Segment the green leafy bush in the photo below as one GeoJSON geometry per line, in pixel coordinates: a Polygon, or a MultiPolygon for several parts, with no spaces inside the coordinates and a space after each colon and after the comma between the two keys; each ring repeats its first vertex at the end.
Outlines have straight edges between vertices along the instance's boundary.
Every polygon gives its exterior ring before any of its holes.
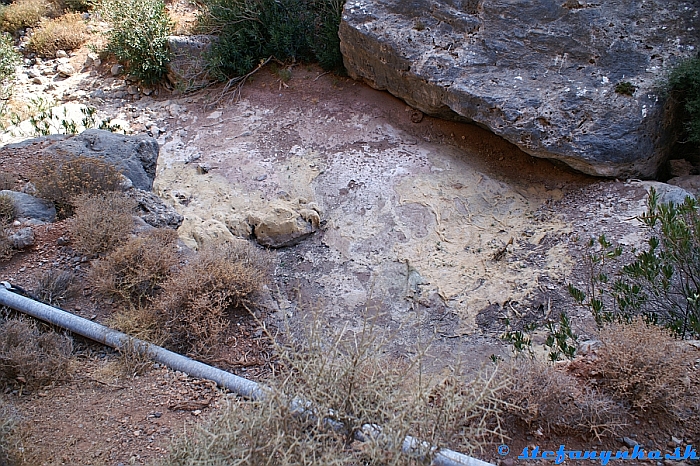
{"type": "Polygon", "coordinates": [[[167,42],[167,37],[171,32],[174,25],[169,16],[162,0],[104,0],[101,6],[102,15],[112,24],[112,29],[106,33],[108,41],[106,51],[114,55],[126,68],[129,73],[138,79],[145,85],[150,86],[162,81],[167,72],[167,65],[172,57],[167,42]]]}
{"type": "Polygon", "coordinates": [[[683,62],[671,72],[669,79],[669,86],[671,91],[680,101],[683,104],[686,115],[686,128],[688,135],[688,140],[700,144],[700,57],[696,57],[683,62]]]}
{"type": "Polygon", "coordinates": [[[213,76],[222,79],[241,76],[249,72],[264,59],[272,57],[282,61],[289,60],[309,62],[318,61],[323,68],[329,70],[341,70],[343,66],[339,45],[338,29],[344,0],[205,0],[205,12],[200,19],[205,31],[217,35],[218,39],[212,46],[209,58],[213,76]]]}
{"type": "Polygon", "coordinates": [[[0,34],[0,100],[3,101],[3,107],[5,102],[8,100],[12,93],[12,83],[15,76],[15,68],[21,61],[21,57],[17,51],[15,50],[11,36],[3,33],[4,34],[0,34]]]}
{"type": "Polygon", "coordinates": [[[586,293],[569,284],[569,291],[576,301],[589,307],[600,326],[608,322],[629,322],[639,315],[643,315],[647,321],[667,326],[679,337],[700,336],[700,217],[697,200],[688,197],[683,204],[659,204],[657,193],[652,189],[649,194],[648,211],[639,218],[652,233],[647,250],[638,253],[632,262],[624,266],[619,276],[610,278],[605,266],[610,260],[617,260],[622,254],[622,248],[612,246],[602,235],[597,241],[601,247],[599,252],[592,253],[589,257],[591,267],[591,278],[586,293]]]}

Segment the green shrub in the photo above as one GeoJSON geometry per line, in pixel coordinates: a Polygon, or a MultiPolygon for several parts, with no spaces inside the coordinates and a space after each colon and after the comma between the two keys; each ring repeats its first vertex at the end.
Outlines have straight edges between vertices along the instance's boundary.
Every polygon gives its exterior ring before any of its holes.
{"type": "Polygon", "coordinates": [[[21,63],[21,57],[14,47],[12,37],[8,34],[0,34],[0,100],[3,101],[2,107],[4,108],[4,104],[8,101],[12,93],[12,83],[15,77],[16,66],[21,63]]]}
{"type": "Polygon", "coordinates": [[[106,51],[112,54],[124,65],[129,73],[138,79],[145,85],[150,86],[162,81],[167,72],[167,65],[171,58],[167,42],[167,37],[172,31],[174,24],[169,17],[162,0],[104,0],[101,5],[101,11],[105,19],[111,23],[112,29],[106,33],[108,41],[106,51]]]}
{"type": "Polygon", "coordinates": [[[672,92],[680,101],[684,106],[687,134],[690,141],[700,144],[700,57],[696,57],[683,62],[672,71],[669,78],[669,86],[672,92]]]}
{"type": "MultiPolygon", "coordinates": [[[[569,291],[576,301],[590,308],[599,326],[609,322],[629,322],[639,315],[643,315],[647,321],[667,326],[677,335],[681,337],[700,335],[700,217],[697,200],[688,197],[683,204],[659,204],[657,193],[652,189],[649,194],[648,211],[639,218],[652,233],[647,250],[637,254],[632,262],[624,266],[617,277],[610,276],[607,269],[610,261],[619,259],[623,252],[620,247],[614,247],[602,236],[597,240],[600,250],[589,255],[590,281],[585,292],[569,284],[569,291]]],[[[591,241],[590,246],[594,246],[595,242],[591,241]]]]}
{"type": "Polygon", "coordinates": [[[209,57],[212,74],[222,80],[245,75],[263,60],[271,56],[281,61],[290,60],[308,62],[318,61],[323,68],[329,70],[341,70],[343,66],[339,45],[338,31],[344,0],[205,0],[206,9],[200,20],[205,31],[216,34],[218,38],[212,47],[209,57]]]}

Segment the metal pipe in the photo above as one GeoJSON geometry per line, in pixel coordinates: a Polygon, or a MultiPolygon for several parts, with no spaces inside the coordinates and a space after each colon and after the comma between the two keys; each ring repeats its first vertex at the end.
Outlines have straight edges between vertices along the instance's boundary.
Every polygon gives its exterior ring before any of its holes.
{"type": "MultiPolygon", "coordinates": [[[[148,354],[152,359],[169,367],[196,377],[215,381],[217,385],[241,396],[253,399],[262,399],[269,388],[249,380],[189,358],[161,347],[133,337],[62,310],[10,291],[14,288],[8,282],[0,282],[0,304],[38,319],[118,350],[130,345],[141,354],[148,354]]],[[[436,466],[495,466],[490,463],[446,449],[441,449],[435,455],[432,464],[436,466]]],[[[426,443],[408,435],[402,444],[402,450],[408,454],[415,454],[419,446],[425,450],[426,443]]],[[[358,432],[358,439],[364,440],[362,433],[358,432]]],[[[299,403],[299,399],[294,399],[299,403]]]]}

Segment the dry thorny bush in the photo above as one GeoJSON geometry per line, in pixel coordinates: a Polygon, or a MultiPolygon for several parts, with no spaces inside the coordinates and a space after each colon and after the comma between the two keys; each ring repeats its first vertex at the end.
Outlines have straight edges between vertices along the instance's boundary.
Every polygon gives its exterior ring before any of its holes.
{"type": "Polygon", "coordinates": [[[70,158],[45,160],[40,164],[37,177],[33,180],[40,196],[54,203],[60,216],[65,218],[72,215],[74,207],[73,199],[77,196],[87,194],[95,195],[113,191],[121,191],[124,181],[124,176],[112,165],[98,158],[81,156],[70,158]]]}
{"type": "Polygon", "coordinates": [[[99,195],[81,195],[75,198],[73,202],[76,207],[75,214],[70,220],[68,226],[74,249],[82,254],[93,256],[109,252],[127,241],[134,226],[133,215],[136,205],[135,201],[118,192],[109,192],[99,195]]]}
{"type": "Polygon", "coordinates": [[[583,381],[565,372],[562,367],[519,357],[507,365],[513,379],[518,381],[517,386],[505,391],[503,395],[509,420],[516,427],[521,426],[533,431],[540,430],[544,433],[568,434],[586,437],[594,436],[598,438],[605,435],[614,434],[625,424],[627,413],[623,406],[619,403],[589,386],[583,381]]]}
{"type": "Polygon", "coordinates": [[[146,233],[140,237],[132,238],[102,259],[93,264],[88,278],[97,293],[103,296],[112,297],[129,306],[138,308],[150,304],[160,286],[170,275],[179,262],[177,240],[177,233],[170,229],[156,229],[146,233]]]}
{"type": "Polygon", "coordinates": [[[81,15],[77,13],[70,13],[55,19],[51,19],[43,18],[34,32],[30,39],[27,47],[29,51],[34,52],[43,57],[54,58],[58,50],[71,51],[80,47],[88,39],[87,26],[81,15]]]}
{"type": "Polygon", "coordinates": [[[202,249],[162,285],[163,292],[158,307],[169,333],[169,343],[177,349],[195,354],[206,355],[220,343],[220,337],[228,324],[227,313],[236,308],[240,309],[251,303],[251,299],[268,283],[270,272],[271,260],[269,255],[246,241],[241,240],[234,242],[202,249]]]}
{"type": "Polygon", "coordinates": [[[278,348],[281,369],[271,381],[271,389],[262,400],[254,401],[237,400],[231,403],[223,414],[208,424],[199,426],[173,446],[166,465],[198,464],[237,465],[299,465],[385,464],[404,465],[429,464],[434,451],[427,444],[470,452],[480,447],[488,436],[499,433],[500,394],[510,383],[510,378],[499,376],[496,367],[473,379],[454,373],[442,380],[428,382],[421,370],[421,357],[393,359],[387,353],[387,340],[379,337],[370,320],[357,333],[343,332],[335,334],[324,331],[316,320],[301,343],[278,348]],[[403,441],[409,434],[425,442],[415,442],[414,456],[402,452],[403,441]],[[364,444],[355,440],[363,435],[364,444]]]}
{"type": "Polygon", "coordinates": [[[58,305],[67,299],[71,298],[75,293],[74,281],[75,277],[73,273],[69,271],[64,271],[52,268],[45,271],[39,275],[33,290],[33,298],[50,305],[58,305]]]}
{"type": "Polygon", "coordinates": [[[68,336],[49,331],[41,332],[34,323],[24,320],[10,319],[0,323],[0,377],[4,383],[32,388],[40,387],[64,380],[70,374],[72,349],[72,341],[68,336]]]}
{"type": "Polygon", "coordinates": [[[612,323],[603,328],[600,333],[600,338],[603,345],[597,352],[597,358],[591,372],[598,386],[636,411],[650,411],[681,420],[698,415],[700,408],[700,371],[694,367],[698,355],[696,350],[681,340],[675,339],[670,331],[660,326],[647,324],[639,318],[629,323],[612,323]]]}

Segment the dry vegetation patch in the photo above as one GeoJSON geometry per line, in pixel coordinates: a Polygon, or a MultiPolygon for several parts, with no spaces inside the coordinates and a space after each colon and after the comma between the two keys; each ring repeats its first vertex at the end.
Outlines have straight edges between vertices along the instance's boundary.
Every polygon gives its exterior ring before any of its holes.
{"type": "Polygon", "coordinates": [[[700,374],[694,363],[698,356],[697,351],[682,341],[675,339],[670,331],[657,325],[649,325],[639,318],[628,324],[616,323],[608,325],[601,330],[600,335],[603,345],[598,351],[592,374],[600,387],[635,410],[662,413],[677,419],[684,419],[698,414],[698,397],[700,397],[700,374]]]}
{"type": "Polygon", "coordinates": [[[2,9],[0,23],[0,28],[4,31],[12,34],[16,34],[22,29],[28,27],[33,27],[38,24],[42,17],[46,16],[49,12],[49,4],[44,0],[18,0],[2,9]]]}
{"type": "Polygon", "coordinates": [[[117,191],[100,195],[84,195],[76,197],[73,202],[76,206],[75,215],[69,220],[68,227],[74,249],[80,253],[91,256],[110,252],[128,240],[134,225],[133,220],[136,204],[134,200],[117,191]]]}
{"type": "Polygon", "coordinates": [[[207,354],[220,343],[220,338],[228,323],[226,315],[229,310],[242,307],[251,303],[251,299],[266,285],[269,279],[271,262],[270,255],[243,240],[202,249],[163,284],[162,299],[159,306],[166,325],[170,332],[170,343],[179,349],[197,354],[207,354]]]}
{"type": "Polygon", "coordinates": [[[71,371],[72,341],[68,336],[59,334],[52,331],[43,332],[39,330],[35,324],[29,321],[12,319],[3,322],[0,326],[0,379],[6,384],[13,385],[26,386],[32,389],[65,380],[69,377],[71,371]]]}
{"type": "Polygon", "coordinates": [[[87,26],[81,15],[77,13],[70,13],[58,18],[52,19],[43,18],[39,23],[38,27],[32,35],[28,44],[28,49],[38,54],[43,57],[48,57],[53,58],[58,50],[71,51],[80,47],[88,39],[87,26]]]}

